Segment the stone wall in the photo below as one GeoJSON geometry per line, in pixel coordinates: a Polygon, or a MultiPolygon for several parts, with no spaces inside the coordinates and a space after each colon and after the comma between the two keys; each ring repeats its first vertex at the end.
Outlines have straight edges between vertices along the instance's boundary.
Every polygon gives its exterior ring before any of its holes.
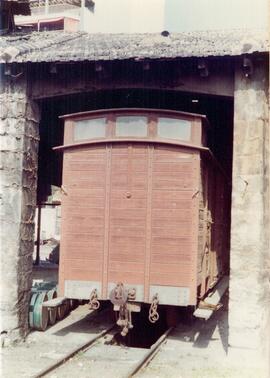
{"type": "Polygon", "coordinates": [[[28,331],[28,310],[32,280],[32,255],[34,243],[34,220],[36,201],[37,167],[39,132],[39,110],[36,104],[29,99],[27,92],[27,79],[24,77],[17,80],[11,77],[5,77],[1,82],[0,98],[1,140],[1,260],[1,331],[6,340],[13,341],[24,337],[28,331]]]}
{"type": "Polygon", "coordinates": [[[241,348],[253,351],[253,363],[266,362],[269,347],[270,285],[269,225],[269,130],[268,107],[268,68],[264,60],[256,60],[254,64],[254,73],[249,77],[244,77],[240,61],[236,69],[235,80],[234,140],[233,153],[233,178],[232,201],[231,245],[230,298],[229,307],[229,343],[231,348],[241,348]]]}

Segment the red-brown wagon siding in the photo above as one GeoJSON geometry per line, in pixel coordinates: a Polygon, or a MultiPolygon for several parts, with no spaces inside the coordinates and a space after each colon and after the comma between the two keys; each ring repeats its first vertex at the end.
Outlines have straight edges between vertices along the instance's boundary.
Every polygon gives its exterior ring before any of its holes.
{"type": "MultiPolygon", "coordinates": [[[[107,299],[110,291],[117,282],[122,282],[129,287],[135,286],[137,290],[136,300],[149,303],[156,292],[161,293],[160,304],[195,305],[197,301],[197,289],[200,284],[200,294],[204,294],[217,275],[216,258],[212,250],[210,260],[205,263],[205,256],[209,257],[205,250],[206,238],[210,236],[207,230],[207,217],[215,208],[207,203],[212,201],[213,193],[206,188],[212,167],[209,163],[202,175],[200,149],[140,140],[121,141],[105,140],[97,144],[81,145],[64,151],[63,176],[62,227],[60,265],[60,289],[71,297],[73,292],[66,287],[71,281],[77,288],[78,293],[80,285],[86,287],[81,297],[85,298],[85,292],[96,285],[100,299],[107,299]]],[[[67,120],[66,141],[71,142],[72,122],[67,120]]],[[[201,138],[201,131],[193,132],[193,139],[201,138]]],[[[200,127],[200,118],[192,121],[200,127]]]]}

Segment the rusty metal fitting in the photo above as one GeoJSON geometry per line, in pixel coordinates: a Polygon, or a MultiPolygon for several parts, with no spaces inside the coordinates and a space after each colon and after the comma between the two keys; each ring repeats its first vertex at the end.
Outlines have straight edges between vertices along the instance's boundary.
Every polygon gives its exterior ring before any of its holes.
{"type": "Polygon", "coordinates": [[[128,291],[128,300],[133,301],[136,299],[136,288],[130,288],[128,291]]]}
{"type": "Polygon", "coordinates": [[[90,295],[89,301],[88,305],[89,303],[89,308],[95,310],[97,310],[100,306],[100,302],[98,300],[97,289],[93,289],[90,295]]]}
{"type": "Polygon", "coordinates": [[[150,306],[149,313],[149,321],[152,323],[154,323],[159,320],[159,315],[157,311],[158,305],[159,303],[158,294],[155,294],[153,297],[152,302],[150,306]]]}
{"type": "Polygon", "coordinates": [[[114,305],[120,305],[120,306],[124,305],[127,301],[128,297],[128,293],[126,289],[124,287],[123,283],[117,283],[116,287],[111,291],[109,297],[111,301],[114,305]]]}

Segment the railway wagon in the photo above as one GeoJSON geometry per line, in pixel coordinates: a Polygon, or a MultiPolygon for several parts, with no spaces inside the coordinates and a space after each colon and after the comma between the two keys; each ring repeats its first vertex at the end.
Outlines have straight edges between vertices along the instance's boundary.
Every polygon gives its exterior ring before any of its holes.
{"type": "Polygon", "coordinates": [[[59,283],[61,294],[68,298],[89,300],[94,309],[99,306],[99,301],[110,299],[119,314],[119,324],[125,325],[126,333],[131,321],[127,313],[140,310],[141,303],[149,304],[149,320],[153,322],[158,319],[157,305],[182,306],[195,306],[217,282],[227,269],[228,253],[228,195],[225,175],[207,145],[210,126],[205,116],[175,111],[146,109],[108,109],[61,116],[64,120],[64,145],[55,148],[63,151],[62,212],[59,283]]]}

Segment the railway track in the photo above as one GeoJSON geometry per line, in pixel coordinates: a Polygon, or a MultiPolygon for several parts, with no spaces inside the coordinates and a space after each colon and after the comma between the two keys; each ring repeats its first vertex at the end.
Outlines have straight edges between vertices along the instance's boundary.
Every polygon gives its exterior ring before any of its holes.
{"type": "Polygon", "coordinates": [[[120,330],[116,330],[116,326],[112,326],[89,340],[85,343],[37,374],[32,378],[39,378],[43,377],[52,378],[57,378],[70,376],[74,376],[78,378],[93,378],[97,377],[108,378],[130,378],[134,376],[146,366],[154,357],[165,342],[173,327],[167,329],[151,347],[150,349],[138,348],[132,348],[120,345],[116,345],[120,330]]]}

